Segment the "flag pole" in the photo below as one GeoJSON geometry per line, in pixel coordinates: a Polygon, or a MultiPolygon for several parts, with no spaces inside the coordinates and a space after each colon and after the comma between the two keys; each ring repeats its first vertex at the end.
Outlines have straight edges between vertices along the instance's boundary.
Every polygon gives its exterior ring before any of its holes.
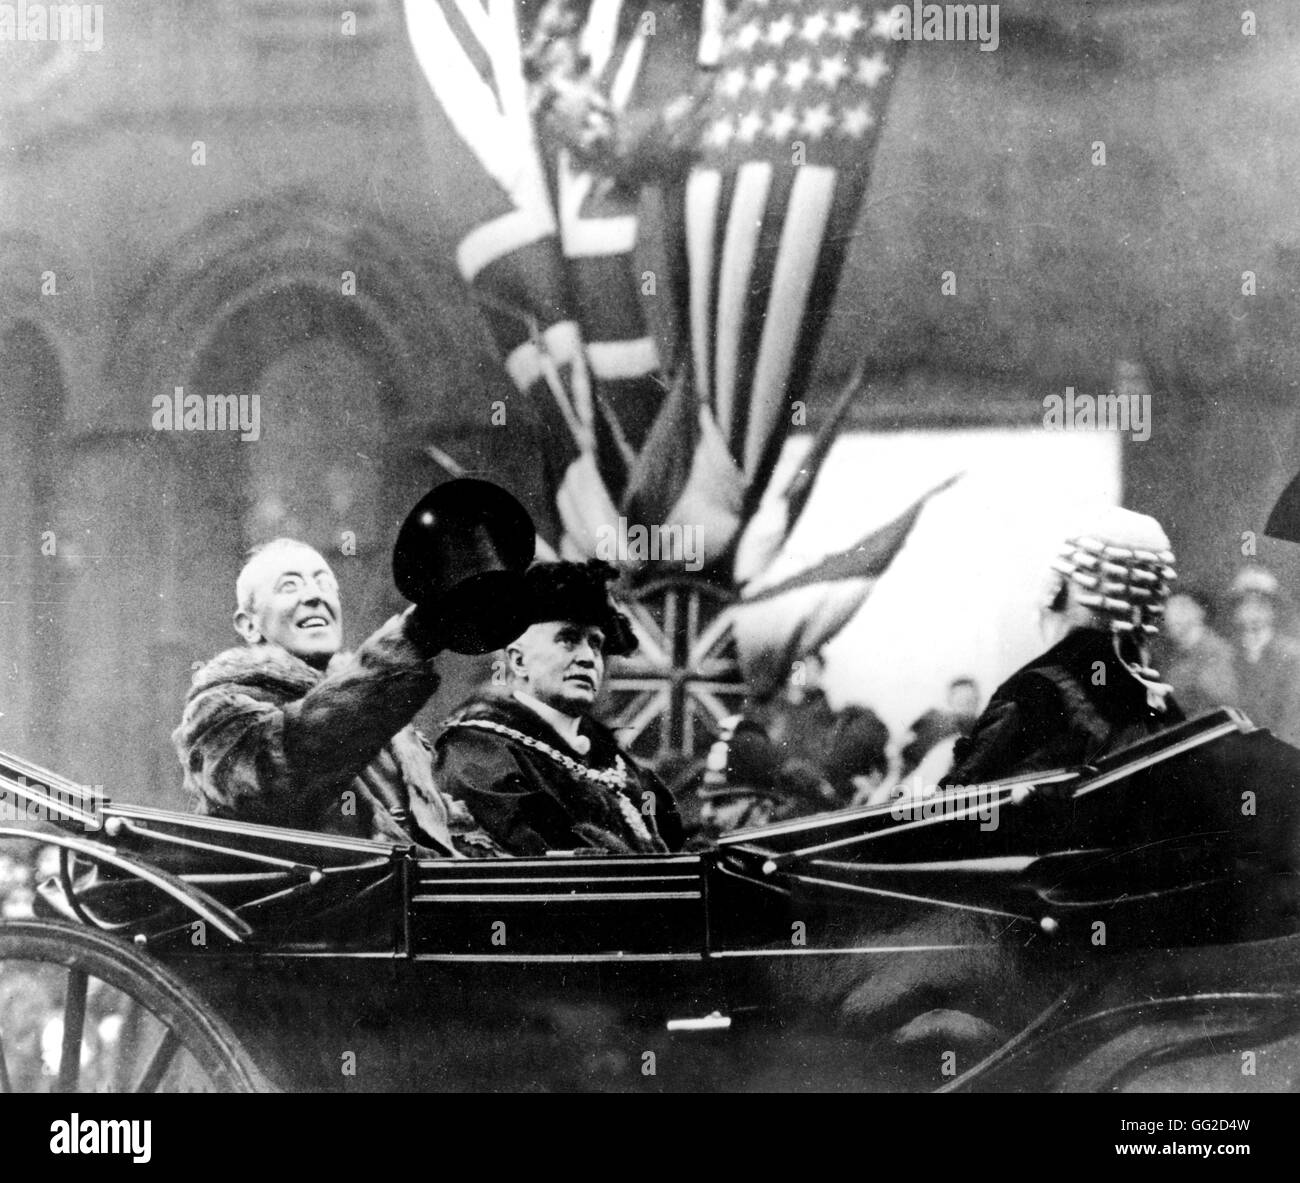
{"type": "Polygon", "coordinates": [[[868,364],[864,358],[854,369],[838,396],[827,420],[818,430],[803,463],[792,477],[783,493],[788,508],[785,532],[782,543],[792,534],[806,507],[821,469],[838,437],[846,414],[861,389],[867,372],[868,364]]]}

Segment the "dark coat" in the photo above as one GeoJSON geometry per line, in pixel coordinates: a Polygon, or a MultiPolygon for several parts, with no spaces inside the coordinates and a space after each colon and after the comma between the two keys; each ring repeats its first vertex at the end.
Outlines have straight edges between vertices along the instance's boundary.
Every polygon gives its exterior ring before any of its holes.
{"type": "Polygon", "coordinates": [[[800,813],[847,807],[855,792],[852,776],[887,767],[885,752],[890,732],[872,710],[852,704],[836,711],[820,688],[809,689],[797,705],[779,698],[754,711],[752,721],[767,731],[781,768],[787,773],[785,784],[811,784],[809,773],[815,773],[827,787],[789,802],[800,813]]]}
{"type": "Polygon", "coordinates": [[[589,755],[579,757],[539,714],[512,697],[475,699],[456,712],[435,742],[435,779],[444,792],[466,802],[476,821],[511,854],[536,856],[550,850],[595,849],[618,853],[643,853],[681,849],[684,835],[675,800],[657,776],[621,749],[607,727],[585,718],[579,730],[591,743],[589,755]],[[620,767],[626,770],[626,787],[620,790],[583,775],[578,769],[616,774],[620,767]],[[549,752],[506,733],[481,727],[484,723],[512,731],[544,745],[549,752]]]}
{"type": "Polygon", "coordinates": [[[474,826],[466,810],[440,795],[432,777],[430,749],[409,721],[438,686],[438,676],[395,618],[372,635],[355,652],[334,658],[327,676],[277,645],[263,644],[226,650],[197,671],[173,742],[185,772],[184,787],[196,797],[197,811],[215,816],[420,846],[439,854],[453,853],[453,837],[473,843],[474,826]]]}
{"type": "Polygon", "coordinates": [[[1020,669],[998,688],[968,737],[956,741],[953,767],[940,783],[942,787],[986,783],[1023,773],[1075,766],[1090,762],[1185,719],[1182,710],[1168,697],[1163,712],[1149,705],[1146,690],[1116,656],[1109,632],[1085,627],[1076,631],[1020,669]]]}

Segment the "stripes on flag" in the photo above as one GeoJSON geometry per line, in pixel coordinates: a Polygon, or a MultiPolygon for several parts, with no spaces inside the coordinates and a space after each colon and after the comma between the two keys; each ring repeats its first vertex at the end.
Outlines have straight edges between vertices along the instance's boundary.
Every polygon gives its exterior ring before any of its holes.
{"type": "MultiPolygon", "coordinates": [[[[734,436],[736,424],[743,412],[738,408],[738,389],[748,384],[748,364],[755,355],[752,346],[756,320],[765,310],[749,298],[759,251],[773,169],[769,162],[750,161],[740,166],[731,185],[731,207],[726,219],[713,298],[716,310],[714,366],[715,404],[718,421],[729,436],[734,436]]],[[[722,219],[714,219],[715,232],[724,225],[722,219]]],[[[733,437],[731,451],[737,453],[733,437]]]]}
{"type": "MultiPolygon", "coordinates": [[[[747,481],[753,481],[776,420],[781,416],[787,395],[804,311],[808,309],[812,283],[823,247],[836,180],[834,169],[806,164],[797,171],[790,195],[772,271],[771,294],[763,320],[751,389],[742,458],[747,481]]],[[[820,310],[812,310],[812,316],[820,316],[820,310]]]]}
{"type": "Polygon", "coordinates": [[[767,484],[791,419],[791,405],[802,397],[867,181],[868,167],[894,74],[898,45],[889,34],[888,6],[792,0],[741,0],[723,33],[703,158],[687,182],[684,209],[690,278],[690,328],[696,384],[743,475],[746,511],[753,509],[767,484]]]}

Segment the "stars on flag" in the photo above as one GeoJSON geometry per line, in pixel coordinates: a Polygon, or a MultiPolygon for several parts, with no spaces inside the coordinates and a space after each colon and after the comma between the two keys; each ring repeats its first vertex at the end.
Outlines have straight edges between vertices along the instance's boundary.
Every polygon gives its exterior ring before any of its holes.
{"type": "Polygon", "coordinates": [[[783,14],[780,18],[770,23],[767,32],[767,41],[776,48],[782,48],[785,43],[794,32],[793,20],[787,15],[783,14]]]}
{"type": "Polygon", "coordinates": [[[852,39],[863,26],[863,20],[858,7],[854,7],[836,12],[833,19],[835,37],[841,40],[848,41],[852,39]]]}
{"type": "Polygon", "coordinates": [[[806,109],[802,120],[799,125],[802,132],[812,139],[820,139],[836,121],[827,103],[820,103],[806,109]]]}
{"type": "Polygon", "coordinates": [[[868,57],[859,57],[855,77],[858,81],[869,87],[874,87],[889,69],[883,53],[878,52],[868,57]]]}
{"type": "Polygon", "coordinates": [[[752,143],[762,131],[766,121],[761,114],[754,110],[749,110],[739,120],[736,132],[736,138],[744,143],[752,143]]]}
{"type": "Polygon", "coordinates": [[[778,142],[785,141],[793,130],[798,124],[798,118],[793,109],[788,105],[773,112],[769,121],[768,131],[770,136],[778,142]]]}
{"type": "Polygon", "coordinates": [[[871,32],[872,35],[890,41],[898,40],[896,33],[899,27],[900,19],[911,19],[899,17],[892,8],[875,11],[871,32]]]}
{"type": "Polygon", "coordinates": [[[740,67],[734,67],[726,71],[721,83],[721,90],[731,98],[737,98],[745,88],[747,80],[746,71],[740,67]]]}
{"type": "Polygon", "coordinates": [[[841,119],[841,124],[844,134],[852,138],[859,138],[872,128],[875,121],[868,107],[864,104],[850,108],[846,108],[841,119]]]}
{"type": "Polygon", "coordinates": [[[848,66],[841,57],[835,56],[823,57],[820,63],[817,75],[817,81],[822,85],[832,89],[838,86],[841,80],[848,72],[848,66]]]}
{"type": "Polygon", "coordinates": [[[809,62],[804,58],[796,58],[789,62],[786,69],[784,80],[784,85],[792,91],[800,91],[812,72],[809,62]]]}
{"type": "MultiPolygon", "coordinates": [[[[850,72],[850,67],[842,56],[824,56],[817,61],[815,71],[809,59],[801,57],[788,61],[783,74],[772,61],[763,61],[749,73],[742,67],[732,67],[723,74],[719,83],[721,91],[731,99],[739,98],[747,87],[759,94],[766,94],[775,83],[795,92],[802,90],[811,80],[830,90],[836,89],[850,72]]],[[[853,73],[856,82],[873,88],[890,69],[883,54],[879,52],[870,56],[859,56],[853,73]]]]}
{"type": "Polygon", "coordinates": [[[775,64],[770,61],[763,61],[754,69],[751,82],[753,89],[760,94],[765,94],[776,80],[779,72],[775,64]]]}
{"type": "Polygon", "coordinates": [[[818,11],[805,18],[799,35],[805,40],[814,44],[826,33],[830,23],[824,11],[818,11]]]}
{"type": "Polygon", "coordinates": [[[753,50],[762,37],[762,29],[756,21],[749,21],[736,32],[735,45],[747,53],[753,50]]]}
{"type": "Polygon", "coordinates": [[[866,141],[877,130],[876,99],[871,92],[879,88],[884,99],[893,51],[875,38],[893,39],[893,9],[865,2],[847,3],[830,0],[740,0],[740,20],[724,47],[715,92],[720,109],[705,135],[708,146],[725,155],[742,146],[752,152],[762,142],[783,142],[796,135],[823,143],[825,151],[834,152],[835,142],[866,141]]]}

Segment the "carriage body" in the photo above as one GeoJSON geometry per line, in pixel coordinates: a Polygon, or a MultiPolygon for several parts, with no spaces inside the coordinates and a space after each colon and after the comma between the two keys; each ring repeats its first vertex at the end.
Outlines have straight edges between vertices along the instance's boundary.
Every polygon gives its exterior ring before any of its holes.
{"type": "Polygon", "coordinates": [[[29,801],[44,801],[63,832],[44,836],[61,848],[61,876],[41,893],[45,946],[92,929],[127,961],[166,977],[195,1014],[207,1015],[245,1071],[215,1072],[217,1086],[312,1088],[643,1087],[653,1080],[635,1070],[645,1056],[675,1064],[663,1087],[747,1087],[758,1062],[764,1085],[832,1084],[812,1069],[839,1073],[861,1050],[821,995],[797,985],[803,967],[852,965],[861,976],[915,959],[931,974],[959,975],[981,941],[1014,943],[1057,965],[1093,958],[1098,923],[1114,965],[1086,997],[1059,998],[1034,1035],[970,1077],[970,1086],[1051,1083],[1032,1048],[1072,1034],[1076,1067],[1141,1016],[1127,1007],[1177,1000],[1180,1018],[1210,1030],[1291,1031],[1300,1022],[1296,858],[1300,820],[1300,753],[1226,709],[1148,740],[1098,765],[952,791],[908,804],[853,810],[737,833],[698,853],[593,858],[419,859],[412,848],[87,799],[43,769],[4,760],[0,782],[29,801]],[[936,938],[923,922],[898,939],[898,913],[973,918],[962,940],[936,938]]]}

